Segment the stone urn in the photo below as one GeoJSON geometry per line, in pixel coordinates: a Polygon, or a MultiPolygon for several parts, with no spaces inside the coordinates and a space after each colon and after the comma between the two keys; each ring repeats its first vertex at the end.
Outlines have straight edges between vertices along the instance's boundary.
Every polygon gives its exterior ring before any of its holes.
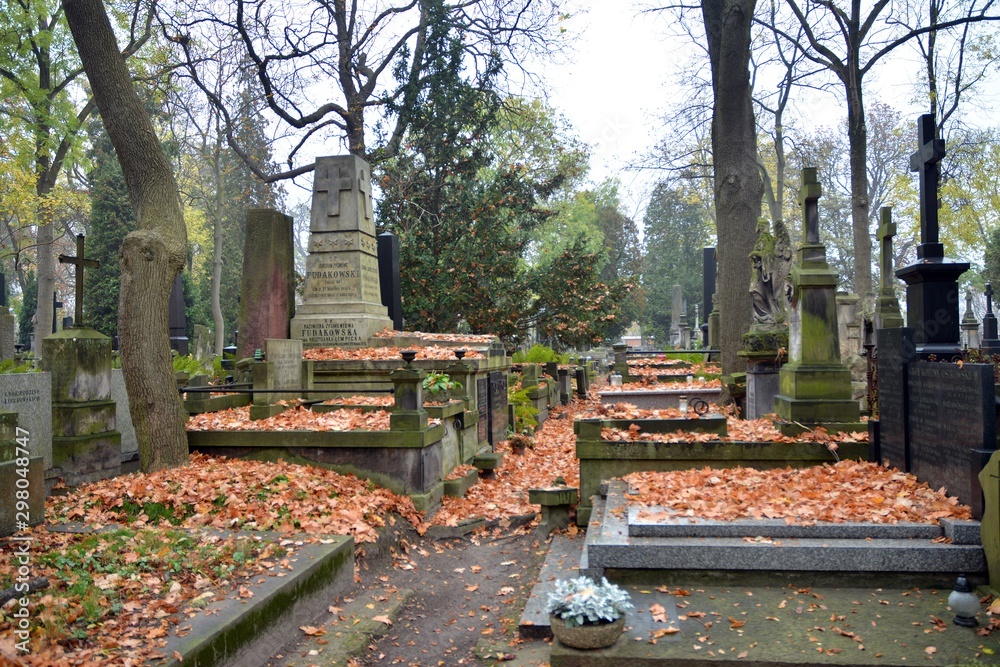
{"type": "Polygon", "coordinates": [[[624,614],[615,621],[596,624],[586,624],[572,627],[568,627],[563,619],[554,614],[550,614],[550,625],[553,635],[564,645],[572,648],[588,650],[606,648],[612,646],[622,635],[626,619],[624,614]]]}

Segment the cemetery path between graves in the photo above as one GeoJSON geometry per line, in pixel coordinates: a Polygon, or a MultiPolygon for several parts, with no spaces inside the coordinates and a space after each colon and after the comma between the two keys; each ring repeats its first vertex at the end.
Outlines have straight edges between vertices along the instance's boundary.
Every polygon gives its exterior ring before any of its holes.
{"type": "Polygon", "coordinates": [[[326,634],[302,635],[276,653],[267,664],[271,666],[400,665],[423,667],[442,665],[516,664],[533,665],[548,664],[548,644],[535,641],[530,654],[539,656],[529,662],[508,663],[516,658],[518,620],[549,547],[531,526],[515,527],[510,526],[458,536],[434,537],[429,534],[422,538],[410,530],[400,536],[399,547],[376,559],[361,558],[357,574],[361,579],[353,591],[331,605],[332,610],[314,625],[326,634]],[[348,654],[360,649],[364,657],[353,660],[348,654]]]}

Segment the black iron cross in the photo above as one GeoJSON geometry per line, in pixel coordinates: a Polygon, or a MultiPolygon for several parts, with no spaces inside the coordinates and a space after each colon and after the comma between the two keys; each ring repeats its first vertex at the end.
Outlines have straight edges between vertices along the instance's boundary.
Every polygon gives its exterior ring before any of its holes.
{"type": "Polygon", "coordinates": [[[801,177],[801,187],[799,193],[799,202],[802,208],[804,227],[805,244],[819,244],[819,225],[818,200],[822,194],[822,188],[818,180],[818,173],[815,167],[802,168],[801,177]]]}
{"type": "Polygon", "coordinates": [[[58,259],[60,263],[66,263],[76,265],[75,280],[75,310],[74,327],[80,327],[84,325],[83,314],[84,272],[84,267],[98,268],[100,265],[98,261],[86,259],[84,251],[84,235],[78,234],[76,237],[77,255],[75,257],[64,255],[60,255],[58,259]]]}
{"type": "Polygon", "coordinates": [[[991,284],[987,282],[984,293],[987,301],[986,310],[987,314],[993,314],[992,300],[993,292],[991,284]]]}
{"type": "Polygon", "coordinates": [[[918,247],[918,258],[944,257],[943,246],[939,241],[938,206],[939,163],[946,155],[944,140],[936,138],[936,126],[933,114],[924,114],[918,118],[918,149],[910,158],[910,172],[919,172],[919,185],[921,228],[921,243],[918,247]]]}

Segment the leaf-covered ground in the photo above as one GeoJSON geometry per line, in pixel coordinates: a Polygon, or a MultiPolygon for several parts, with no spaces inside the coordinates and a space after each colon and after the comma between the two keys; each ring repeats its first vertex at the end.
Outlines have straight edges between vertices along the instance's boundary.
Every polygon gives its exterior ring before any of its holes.
{"type": "Polygon", "coordinates": [[[250,406],[246,406],[191,416],[187,423],[187,431],[230,431],[235,430],[258,431],[290,431],[294,430],[337,431],[359,430],[378,431],[390,430],[390,412],[382,410],[365,412],[359,409],[343,409],[330,412],[313,412],[302,406],[297,406],[266,419],[250,420],[250,406]]]}
{"type": "Polygon", "coordinates": [[[399,496],[367,481],[321,468],[294,464],[283,461],[267,462],[212,457],[194,453],[188,466],[145,474],[126,475],[87,485],[67,495],[49,497],[46,512],[49,522],[82,521],[91,524],[121,523],[135,526],[164,523],[187,528],[207,526],[217,528],[352,535],[358,543],[377,540],[377,530],[394,514],[402,515],[415,524],[421,520],[408,497],[399,496]]]}
{"type": "MultiPolygon", "coordinates": [[[[388,347],[350,348],[316,348],[303,351],[303,357],[308,360],[322,361],[341,360],[399,360],[402,366],[401,350],[405,348],[388,347]]],[[[437,360],[456,360],[454,347],[436,346],[417,347],[416,360],[423,360],[430,359],[437,360]]],[[[466,350],[465,359],[482,358],[482,354],[475,350],[466,350]]]]}
{"type": "Polygon", "coordinates": [[[491,334],[464,334],[442,333],[432,333],[415,331],[407,331],[403,332],[387,329],[373,335],[376,338],[390,338],[396,336],[404,336],[408,338],[417,338],[428,341],[451,342],[460,342],[474,344],[488,344],[499,339],[491,334]]]}
{"type": "Polygon", "coordinates": [[[969,519],[972,511],[942,489],[935,491],[909,474],[873,463],[846,460],[834,464],[798,469],[791,468],[763,470],[743,468],[631,473],[623,478],[634,492],[628,496],[630,504],[641,507],[657,507],[665,510],[645,513],[650,518],[657,516],[666,519],[680,517],[714,520],[757,519],[782,519],[791,524],[807,524],[816,522],[935,523],[942,518],[969,519]]]}

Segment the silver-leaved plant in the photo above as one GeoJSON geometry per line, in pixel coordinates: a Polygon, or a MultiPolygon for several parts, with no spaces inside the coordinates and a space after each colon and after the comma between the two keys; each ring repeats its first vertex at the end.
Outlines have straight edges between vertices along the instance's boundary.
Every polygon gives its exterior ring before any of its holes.
{"type": "Polygon", "coordinates": [[[562,619],[570,627],[614,621],[633,608],[629,594],[617,585],[611,583],[604,577],[599,585],[587,576],[564,580],[558,580],[555,585],[555,591],[548,593],[548,612],[562,619]]]}

